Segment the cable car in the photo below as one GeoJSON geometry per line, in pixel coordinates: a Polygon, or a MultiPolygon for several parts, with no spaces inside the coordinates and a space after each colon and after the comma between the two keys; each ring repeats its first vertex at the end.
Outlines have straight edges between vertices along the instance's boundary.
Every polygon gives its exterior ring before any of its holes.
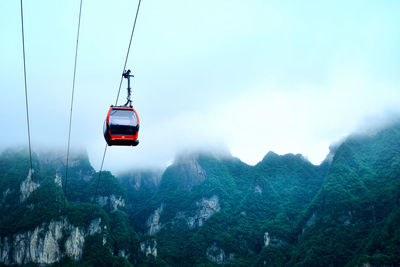
{"type": "Polygon", "coordinates": [[[104,136],[106,141],[109,146],[115,145],[130,146],[135,146],[139,144],[138,138],[139,128],[139,118],[136,112],[132,107],[116,106],[111,106],[108,112],[107,117],[104,124],[104,136]]]}
{"type": "Polygon", "coordinates": [[[105,121],[103,130],[105,139],[109,146],[115,145],[126,146],[137,146],[139,143],[138,139],[139,125],[139,118],[137,113],[133,107],[132,107],[130,82],[130,78],[133,77],[130,70],[123,72],[123,77],[128,80],[128,92],[127,101],[124,106],[111,106],[109,110],[105,121]]]}

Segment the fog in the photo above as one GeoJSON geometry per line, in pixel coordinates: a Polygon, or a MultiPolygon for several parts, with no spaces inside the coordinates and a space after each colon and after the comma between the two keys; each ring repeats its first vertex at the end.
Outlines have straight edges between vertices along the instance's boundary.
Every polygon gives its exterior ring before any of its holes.
{"type": "MultiPolygon", "coordinates": [[[[248,164],[256,164],[270,149],[278,154],[300,153],[317,165],[328,155],[330,145],[357,130],[375,126],[392,117],[400,114],[400,31],[399,2],[334,1],[330,2],[310,1],[296,4],[291,1],[149,1],[143,0],[128,65],[135,76],[133,83],[133,104],[139,115],[141,124],[139,136],[140,144],[136,147],[110,147],[107,152],[104,169],[115,171],[144,168],[161,168],[171,163],[177,154],[183,151],[228,151],[248,164]]],[[[43,1],[24,1],[25,38],[32,141],[34,151],[46,147],[66,150],[72,84],[73,64],[79,1],[43,1]]],[[[83,3],[72,126],[71,146],[86,149],[93,167],[99,168],[105,143],[102,133],[103,122],[109,107],[115,100],[137,3],[130,1],[100,1],[88,0],[83,3]]],[[[7,0],[1,2],[0,32],[2,37],[0,44],[0,107],[2,127],[0,134],[0,148],[27,145],[19,3],[7,0]]],[[[126,91],[124,82],[118,104],[125,103],[126,91]]]]}

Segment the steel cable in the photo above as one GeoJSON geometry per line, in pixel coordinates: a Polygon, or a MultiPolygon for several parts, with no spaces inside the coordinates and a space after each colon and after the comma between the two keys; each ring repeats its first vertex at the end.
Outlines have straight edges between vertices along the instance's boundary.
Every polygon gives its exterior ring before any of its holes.
{"type": "Polygon", "coordinates": [[[33,209],[36,216],[37,218],[37,201],[35,192],[34,175],[31,144],[30,127],[29,109],[28,98],[28,88],[27,83],[26,66],[25,45],[24,31],[23,10],[23,1],[21,0],[20,3],[21,26],[22,39],[23,57],[23,59],[24,79],[25,97],[26,117],[27,125],[28,141],[29,155],[30,169],[28,173],[28,177],[30,176],[31,182],[32,180],[32,185],[33,189],[32,194],[34,204],[33,209]]]}
{"type": "Polygon", "coordinates": [[[33,179],[32,152],[31,147],[30,126],[29,114],[28,95],[27,81],[26,74],[26,69],[25,48],[24,30],[23,13],[23,1],[21,0],[20,2],[21,20],[22,38],[23,58],[24,78],[25,96],[26,116],[27,122],[28,142],[29,149],[30,169],[32,173],[31,179],[32,177],[33,179]]]}
{"type": "MultiPolygon", "coordinates": [[[[137,20],[141,2],[141,0],[139,0],[138,3],[135,17],[132,29],[129,43],[125,60],[123,68],[122,73],[124,73],[129,55],[130,50],[136,25],[137,20]]],[[[106,155],[107,149],[107,145],[106,143],[105,147],[101,164],[99,172],[98,179],[96,185],[95,193],[92,202],[94,204],[97,196],[98,188],[100,182],[101,174],[103,168],[104,160],[106,155]]],[[[119,97],[123,79],[123,75],[121,75],[117,96],[115,103],[115,107],[117,105],[119,97]]]]}
{"type": "MultiPolygon", "coordinates": [[[[142,0],[139,0],[136,13],[132,30],[129,43],[128,48],[124,65],[122,72],[122,73],[125,71],[127,62],[129,55],[130,50],[133,37],[136,25],[138,15],[140,7],[141,1],[142,0]]],[[[115,103],[115,105],[117,105],[119,97],[122,84],[123,78],[122,74],[121,77],[118,91],[117,96],[115,103]]]]}
{"type": "MultiPolygon", "coordinates": [[[[67,152],[66,163],[65,180],[63,188],[64,188],[64,195],[66,199],[67,197],[67,192],[68,172],[69,163],[70,147],[71,132],[72,124],[72,114],[73,110],[74,94],[75,89],[76,71],[77,61],[79,42],[80,27],[81,21],[82,1],[83,0],[80,0],[79,16],[78,21],[78,25],[76,42],[75,51],[74,68],[72,86],[71,102],[70,107],[69,125],[68,138],[67,152]]],[[[65,207],[65,203],[64,201],[64,205],[65,207]]]]}

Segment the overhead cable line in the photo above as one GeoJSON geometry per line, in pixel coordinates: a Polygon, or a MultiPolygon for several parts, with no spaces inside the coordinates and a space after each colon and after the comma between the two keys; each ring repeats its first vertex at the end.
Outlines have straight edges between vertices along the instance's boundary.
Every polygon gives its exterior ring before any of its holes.
{"type": "Polygon", "coordinates": [[[106,142],[105,146],[102,159],[100,168],[98,177],[96,185],[96,187],[94,195],[92,202],[94,205],[95,201],[95,200],[97,196],[98,188],[100,180],[101,174],[103,167],[104,162],[106,153],[107,152],[107,148],[108,146],[106,142]]]}
{"type": "MultiPolygon", "coordinates": [[[[136,25],[138,15],[140,7],[141,1],[142,0],[139,0],[136,13],[132,30],[128,47],[126,57],[124,64],[124,66],[122,70],[122,73],[124,73],[126,69],[127,62],[129,55],[130,50],[133,37],[136,25]]],[[[123,79],[123,75],[121,75],[121,77],[118,91],[115,103],[115,105],[117,105],[120,93],[122,83],[123,79]]]]}
{"type": "Polygon", "coordinates": [[[26,69],[25,48],[24,32],[23,13],[23,1],[21,0],[20,3],[21,19],[22,39],[23,57],[24,77],[25,96],[26,116],[27,123],[28,141],[29,152],[30,166],[31,177],[33,180],[32,152],[31,147],[30,126],[29,114],[28,95],[27,81],[26,74],[26,69]]]}
{"type": "Polygon", "coordinates": [[[66,198],[67,196],[67,190],[68,174],[69,160],[70,148],[70,144],[72,120],[73,105],[74,99],[75,84],[76,74],[77,59],[78,53],[80,28],[81,18],[82,4],[82,0],[80,0],[80,4],[78,20],[78,25],[76,43],[75,50],[74,69],[73,73],[72,90],[70,108],[69,124],[68,139],[67,151],[66,164],[65,176],[64,189],[64,194],[66,198]]]}
{"type": "MultiPolygon", "coordinates": [[[[126,68],[127,63],[132,42],[135,29],[139,11],[141,2],[141,0],[139,0],[138,3],[135,17],[132,29],[129,43],[123,68],[121,73],[124,73],[126,68]]],[[[97,196],[98,188],[100,182],[101,174],[103,167],[104,161],[106,154],[108,145],[106,144],[104,149],[103,156],[99,172],[98,179],[96,185],[95,193],[92,202],[94,204],[97,196]]],[[[115,103],[115,106],[117,106],[121,88],[123,79],[123,75],[121,75],[118,91],[115,103]]]]}
{"type": "MultiPolygon", "coordinates": [[[[27,127],[28,139],[29,157],[30,167],[28,175],[29,178],[29,175],[33,185],[33,190],[34,188],[34,180],[33,176],[34,170],[33,171],[32,151],[31,146],[30,125],[29,113],[28,96],[28,91],[26,69],[25,45],[24,32],[23,11],[23,1],[21,0],[20,3],[21,28],[22,37],[23,59],[24,77],[25,99],[26,115],[27,127]]],[[[32,191],[33,202],[35,203],[34,207],[34,211],[36,214],[36,209],[37,203],[36,196],[34,192],[35,190],[32,191]]]]}

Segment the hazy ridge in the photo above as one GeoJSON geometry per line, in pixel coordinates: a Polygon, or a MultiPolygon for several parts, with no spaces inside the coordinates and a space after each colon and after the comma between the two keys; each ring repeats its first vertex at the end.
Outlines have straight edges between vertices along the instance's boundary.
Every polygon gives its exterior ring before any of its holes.
{"type": "Polygon", "coordinates": [[[109,172],[102,172],[97,198],[93,201],[98,174],[90,165],[87,155],[76,152],[71,161],[66,196],[61,185],[64,181],[65,167],[63,157],[53,152],[41,152],[34,155],[33,175],[29,175],[29,165],[26,151],[4,150],[0,157],[0,262],[5,265],[18,264],[58,265],[60,261],[66,266],[211,266],[225,264],[231,266],[367,266],[394,266],[400,264],[400,174],[400,124],[395,123],[377,131],[351,136],[335,146],[325,161],[316,167],[300,155],[287,154],[282,156],[269,152],[256,166],[250,166],[229,155],[222,156],[205,153],[187,153],[176,158],[175,162],[163,171],[153,170],[128,172],[115,177],[109,172]]]}

